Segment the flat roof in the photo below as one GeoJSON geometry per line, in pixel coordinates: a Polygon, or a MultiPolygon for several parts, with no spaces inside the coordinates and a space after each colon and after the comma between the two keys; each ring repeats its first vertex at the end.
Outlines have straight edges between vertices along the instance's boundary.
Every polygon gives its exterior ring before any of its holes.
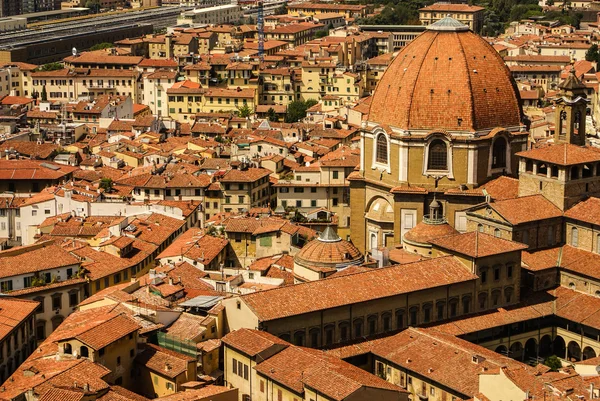
{"type": "Polygon", "coordinates": [[[179,304],[181,306],[187,307],[191,307],[210,308],[217,304],[224,297],[218,296],[197,296],[197,297],[190,299],[179,304]]]}
{"type": "Polygon", "coordinates": [[[426,25],[358,25],[362,30],[373,31],[416,31],[421,32],[426,30],[426,25]]]}
{"type": "Polygon", "coordinates": [[[22,18],[34,18],[48,16],[64,14],[68,14],[84,12],[90,10],[89,8],[81,7],[71,8],[67,9],[55,10],[39,12],[29,13],[16,15],[13,17],[22,18]]]}

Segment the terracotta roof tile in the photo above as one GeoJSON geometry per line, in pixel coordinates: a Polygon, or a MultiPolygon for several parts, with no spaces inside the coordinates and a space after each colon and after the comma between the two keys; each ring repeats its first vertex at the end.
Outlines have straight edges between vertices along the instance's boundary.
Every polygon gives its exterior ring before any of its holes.
{"type": "Polygon", "coordinates": [[[562,216],[562,212],[554,204],[549,201],[542,195],[532,195],[530,196],[525,196],[512,199],[508,199],[490,203],[489,206],[493,209],[509,222],[514,225],[558,217],[562,216]]]}
{"type": "Polygon", "coordinates": [[[563,216],[570,218],[583,222],[600,225],[600,198],[592,197],[578,203],[565,212],[563,216]]]}
{"type": "Polygon", "coordinates": [[[526,245],[516,242],[495,237],[495,236],[476,231],[466,233],[456,234],[430,240],[433,245],[437,247],[471,257],[476,258],[485,257],[510,252],[519,251],[527,248],[526,245]]]}
{"type": "Polygon", "coordinates": [[[345,305],[369,301],[374,299],[397,295],[459,282],[474,280],[478,277],[467,271],[462,263],[450,256],[424,261],[388,267],[326,280],[321,280],[244,295],[240,298],[254,311],[260,321],[265,321],[327,309],[345,305]]]}
{"type": "Polygon", "coordinates": [[[189,362],[195,362],[195,359],[186,355],[152,344],[146,344],[144,351],[137,355],[135,361],[156,372],[167,377],[174,378],[187,371],[189,362]]]}
{"type": "Polygon", "coordinates": [[[587,146],[584,147],[571,144],[553,144],[517,153],[517,155],[524,158],[537,160],[564,166],[579,164],[596,162],[600,161],[600,149],[587,146]]]}

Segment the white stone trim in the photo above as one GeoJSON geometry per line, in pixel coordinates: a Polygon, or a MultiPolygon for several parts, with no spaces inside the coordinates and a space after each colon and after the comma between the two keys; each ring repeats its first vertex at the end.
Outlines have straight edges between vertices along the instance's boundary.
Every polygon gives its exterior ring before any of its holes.
{"type": "Polygon", "coordinates": [[[389,137],[385,130],[378,128],[373,131],[373,141],[372,158],[371,169],[377,169],[385,171],[389,174],[391,173],[390,163],[391,159],[391,142],[389,137]],[[377,151],[377,141],[380,135],[384,135],[387,142],[387,163],[381,163],[376,161],[377,151]]]}
{"type": "Polygon", "coordinates": [[[506,171],[507,174],[511,174],[512,170],[511,161],[512,163],[511,156],[511,147],[512,149],[511,142],[505,136],[501,135],[497,135],[492,139],[489,150],[488,167],[487,171],[489,176],[498,173],[502,173],[502,171],[506,171]],[[495,142],[499,138],[503,138],[506,142],[506,156],[505,154],[506,162],[506,167],[492,168],[493,158],[493,151],[495,142]]]}
{"type": "Polygon", "coordinates": [[[422,174],[425,176],[445,176],[450,179],[454,179],[453,168],[453,161],[452,142],[448,140],[449,139],[442,135],[433,135],[427,140],[425,145],[423,161],[422,168],[422,174]],[[446,143],[447,155],[447,171],[437,170],[428,170],[429,149],[432,141],[437,140],[435,139],[440,139],[446,143]]]}
{"type": "Polygon", "coordinates": [[[400,144],[399,151],[399,181],[404,182],[408,182],[408,176],[409,152],[408,147],[404,144],[400,144]]]}

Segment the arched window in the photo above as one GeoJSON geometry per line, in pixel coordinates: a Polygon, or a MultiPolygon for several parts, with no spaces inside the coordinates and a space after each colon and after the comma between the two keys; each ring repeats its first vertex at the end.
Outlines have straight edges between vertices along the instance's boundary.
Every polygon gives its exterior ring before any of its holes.
{"type": "Polygon", "coordinates": [[[484,310],[487,308],[487,304],[488,294],[485,292],[483,292],[478,295],[479,310],[484,310]]]}
{"type": "Polygon", "coordinates": [[[319,345],[319,338],[320,330],[317,328],[312,328],[309,333],[311,348],[317,348],[319,345]]]}
{"type": "Polygon", "coordinates": [[[506,168],[506,156],[507,144],[506,139],[502,137],[498,137],[494,142],[492,152],[492,168],[506,168]]]}
{"type": "Polygon", "coordinates": [[[571,231],[571,245],[574,247],[578,247],[578,229],[575,227],[573,227],[571,231]]]}
{"type": "Polygon", "coordinates": [[[484,232],[484,226],[482,224],[478,224],[478,228],[477,226],[479,232],[484,232]]]}
{"type": "Polygon", "coordinates": [[[467,314],[471,312],[471,297],[469,296],[464,296],[462,300],[463,312],[463,314],[467,314]]]}
{"type": "Polygon", "coordinates": [[[368,335],[373,335],[377,333],[377,317],[376,315],[372,315],[367,318],[368,330],[368,335]]]}
{"type": "Polygon", "coordinates": [[[354,336],[355,338],[362,337],[363,335],[363,320],[362,319],[358,319],[353,322],[354,329],[354,336]]]}
{"type": "Polygon", "coordinates": [[[404,317],[405,313],[404,309],[400,309],[395,312],[396,322],[396,329],[403,329],[405,325],[404,321],[404,317]]]}
{"type": "Polygon", "coordinates": [[[387,139],[384,134],[380,134],[377,136],[376,147],[376,162],[379,163],[387,164],[388,162],[388,144],[387,139]]]}
{"type": "Polygon", "coordinates": [[[432,141],[429,145],[428,160],[428,169],[433,170],[448,170],[447,159],[447,147],[445,142],[439,139],[437,139],[432,141]]]}
{"type": "Polygon", "coordinates": [[[499,237],[501,236],[501,232],[500,229],[496,228],[494,231],[494,235],[495,237],[499,237]]]}
{"type": "Polygon", "coordinates": [[[63,349],[65,354],[72,354],[72,347],[70,343],[65,343],[63,349]]]}
{"type": "Polygon", "coordinates": [[[504,291],[505,295],[505,299],[507,304],[511,303],[512,302],[513,288],[509,287],[506,287],[504,291]]]}
{"type": "Polygon", "coordinates": [[[298,346],[304,346],[305,332],[303,331],[299,331],[294,334],[294,344],[298,346]]]}
{"type": "Polygon", "coordinates": [[[392,326],[392,317],[391,312],[386,312],[382,314],[382,318],[383,330],[385,332],[390,331],[392,326]]]}
{"type": "Polygon", "coordinates": [[[87,347],[85,346],[81,346],[80,349],[80,353],[81,357],[89,357],[89,351],[87,347]]]}
{"type": "Polygon", "coordinates": [[[500,301],[501,291],[500,289],[495,289],[493,290],[492,291],[492,306],[498,306],[500,301]]]}
{"type": "Polygon", "coordinates": [[[342,322],[339,324],[340,340],[341,341],[347,341],[350,337],[350,326],[348,322],[346,321],[347,322],[342,322]]]}

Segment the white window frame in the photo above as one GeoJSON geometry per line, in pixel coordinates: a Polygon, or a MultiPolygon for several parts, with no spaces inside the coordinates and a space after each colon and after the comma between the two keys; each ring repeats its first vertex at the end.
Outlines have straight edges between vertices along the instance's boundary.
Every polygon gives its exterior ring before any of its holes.
{"type": "Polygon", "coordinates": [[[391,141],[389,135],[382,129],[381,128],[373,130],[373,143],[372,158],[372,162],[371,169],[379,169],[387,172],[388,174],[391,173],[390,163],[391,149],[391,141]],[[384,135],[386,139],[387,143],[387,163],[377,162],[377,142],[380,135],[384,135]]]}
{"type": "Polygon", "coordinates": [[[453,169],[452,146],[452,142],[444,135],[436,135],[434,134],[429,137],[426,142],[425,145],[423,161],[422,170],[424,176],[445,176],[450,179],[454,179],[453,169]],[[432,142],[439,139],[443,141],[446,145],[447,155],[447,170],[428,170],[429,149],[432,142]]]}

